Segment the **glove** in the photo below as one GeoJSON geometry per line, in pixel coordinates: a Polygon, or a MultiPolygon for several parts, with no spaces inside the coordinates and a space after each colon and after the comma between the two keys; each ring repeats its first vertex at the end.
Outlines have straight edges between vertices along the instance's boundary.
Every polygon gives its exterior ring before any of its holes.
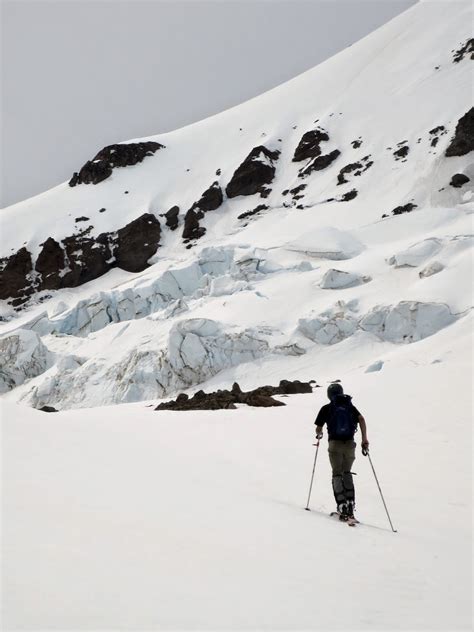
{"type": "Polygon", "coordinates": [[[362,454],[365,456],[367,456],[369,451],[369,442],[367,441],[363,441],[361,445],[362,450],[362,454]]]}

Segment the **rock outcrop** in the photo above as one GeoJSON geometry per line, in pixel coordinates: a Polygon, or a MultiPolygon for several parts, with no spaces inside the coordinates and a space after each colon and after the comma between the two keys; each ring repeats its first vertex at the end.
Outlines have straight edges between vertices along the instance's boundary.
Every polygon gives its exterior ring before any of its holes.
{"type": "Polygon", "coordinates": [[[329,136],[327,132],[320,128],[318,128],[313,130],[306,132],[301,139],[294,153],[293,162],[299,162],[304,160],[316,158],[321,155],[322,151],[320,147],[321,142],[325,142],[329,140],[329,136]]]}
{"type": "Polygon", "coordinates": [[[447,157],[464,155],[474,150],[474,106],[469,111],[460,118],[456,126],[455,133],[445,153],[447,157]]]}
{"type": "Polygon", "coordinates": [[[325,169],[333,163],[337,159],[341,152],[337,149],[336,149],[327,154],[321,155],[311,160],[309,164],[305,167],[299,171],[298,177],[304,178],[310,174],[314,171],[320,171],[325,169]]]}
{"type": "Polygon", "coordinates": [[[306,382],[282,380],[278,387],[268,386],[262,386],[247,392],[242,391],[238,383],[234,383],[231,390],[220,390],[209,393],[200,390],[191,397],[184,393],[179,394],[175,400],[159,404],[154,410],[202,410],[235,409],[237,403],[255,407],[262,407],[285,406],[283,402],[274,399],[272,395],[283,394],[312,393],[311,384],[306,382]]]}
{"type": "Polygon", "coordinates": [[[96,237],[91,236],[91,227],[65,238],[60,243],[52,238],[46,239],[34,265],[29,251],[24,247],[7,259],[0,275],[0,299],[13,299],[12,304],[17,305],[23,303],[35,292],[46,290],[56,290],[68,287],[76,287],[99,277],[114,267],[119,267],[130,272],[140,272],[146,268],[148,259],[156,253],[159,244],[161,233],[160,223],[153,214],[145,213],[114,233],[102,233],[96,237]]]}
{"type": "Polygon", "coordinates": [[[159,143],[151,141],[145,141],[147,142],[115,144],[105,147],[100,151],[96,155],[92,160],[86,162],[79,172],[75,172],[69,182],[69,186],[73,187],[80,184],[97,184],[110,177],[114,168],[131,166],[143,161],[145,157],[151,156],[158,150],[165,147],[159,143]]]}
{"type": "Polygon", "coordinates": [[[265,185],[270,184],[273,180],[276,169],[275,164],[281,153],[277,150],[272,151],[264,146],[257,146],[251,150],[249,154],[234,173],[229,183],[226,188],[226,193],[229,198],[233,198],[242,195],[252,195],[256,193],[260,193],[266,189],[265,185]]]}

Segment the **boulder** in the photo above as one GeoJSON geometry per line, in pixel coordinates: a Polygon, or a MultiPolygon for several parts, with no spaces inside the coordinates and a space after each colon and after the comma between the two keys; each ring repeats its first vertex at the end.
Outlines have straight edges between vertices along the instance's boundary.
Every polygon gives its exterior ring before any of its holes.
{"type": "Polygon", "coordinates": [[[460,188],[465,184],[470,181],[470,178],[464,174],[457,173],[453,175],[449,184],[453,187],[456,188],[460,188]]]}

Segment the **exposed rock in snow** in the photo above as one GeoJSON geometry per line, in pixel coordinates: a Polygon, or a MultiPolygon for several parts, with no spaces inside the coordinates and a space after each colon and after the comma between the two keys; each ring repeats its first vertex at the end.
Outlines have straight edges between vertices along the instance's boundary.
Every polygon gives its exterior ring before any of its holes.
{"type": "Polygon", "coordinates": [[[438,261],[434,261],[430,263],[418,273],[420,278],[425,278],[431,276],[438,273],[444,269],[444,266],[438,261]]]}
{"type": "Polygon", "coordinates": [[[0,299],[6,299],[13,298],[12,305],[17,305],[25,301],[33,291],[30,280],[33,269],[31,254],[25,247],[23,247],[12,255],[4,262],[5,264],[0,274],[0,299]]]}
{"type": "Polygon", "coordinates": [[[439,252],[442,248],[443,244],[442,240],[437,238],[429,238],[413,245],[406,249],[392,256],[388,261],[389,264],[398,267],[408,266],[411,267],[416,267],[439,252]]]}
{"type": "Polygon", "coordinates": [[[249,154],[235,172],[226,188],[226,194],[230,198],[242,195],[252,195],[262,191],[266,185],[271,183],[274,177],[276,168],[274,163],[279,159],[280,151],[276,150],[272,151],[264,146],[256,146],[249,154]]]}
{"type": "Polygon", "coordinates": [[[68,185],[73,187],[79,184],[97,184],[106,179],[111,175],[114,168],[130,166],[142,162],[145,157],[153,155],[157,150],[165,147],[159,143],[152,141],[145,141],[147,142],[115,144],[105,147],[100,151],[96,155],[91,161],[87,161],[78,173],[75,172],[68,185]]]}
{"type": "Polygon", "coordinates": [[[269,208],[268,205],[262,204],[260,204],[252,210],[243,213],[238,216],[238,219],[246,219],[255,215],[256,215],[269,208]]]}
{"type": "Polygon", "coordinates": [[[298,162],[318,157],[322,152],[320,146],[321,142],[329,141],[329,136],[327,132],[320,128],[318,128],[313,130],[306,132],[301,139],[295,151],[293,158],[293,162],[298,162]]]}
{"type": "Polygon", "coordinates": [[[53,356],[48,350],[42,342],[38,334],[30,330],[19,329],[13,334],[0,338],[0,393],[3,393],[22,384],[26,381],[41,374],[51,366],[53,362],[53,356]]]}
{"type": "Polygon", "coordinates": [[[37,258],[33,273],[31,255],[24,247],[9,258],[0,276],[0,299],[15,298],[22,302],[35,291],[75,287],[100,277],[114,267],[119,267],[130,272],[140,272],[148,266],[148,260],[156,253],[160,240],[161,230],[159,222],[153,214],[145,213],[114,233],[103,233],[95,238],[90,236],[91,227],[66,238],[60,243],[50,237],[42,244],[42,248],[37,258]]]}
{"type": "Polygon", "coordinates": [[[453,175],[449,184],[453,187],[456,188],[460,188],[465,184],[470,181],[470,178],[464,174],[457,173],[453,175]]]}
{"type": "Polygon", "coordinates": [[[429,131],[430,139],[430,145],[433,147],[437,146],[438,142],[441,137],[442,136],[447,134],[447,131],[444,125],[439,125],[429,131]]]}
{"type": "Polygon", "coordinates": [[[406,140],[399,144],[401,145],[398,149],[393,152],[393,156],[395,157],[395,160],[400,160],[406,158],[409,152],[409,147],[406,140]]]}
{"type": "Polygon", "coordinates": [[[175,230],[178,226],[179,206],[174,206],[162,215],[166,218],[166,224],[171,230],[175,230]]]}
{"type": "Polygon", "coordinates": [[[220,390],[209,393],[200,390],[191,397],[184,393],[179,394],[175,400],[159,404],[154,410],[202,410],[235,409],[237,404],[242,404],[250,406],[261,407],[284,406],[283,402],[274,399],[272,395],[283,394],[312,393],[311,384],[306,382],[281,380],[278,387],[268,386],[263,386],[244,393],[238,383],[234,383],[231,390],[220,390]]]}
{"type": "Polygon", "coordinates": [[[361,329],[373,333],[384,340],[397,343],[415,342],[431,335],[454,322],[456,318],[447,305],[439,303],[426,303],[415,301],[403,301],[393,306],[376,306],[365,316],[360,320],[359,325],[361,329]]]}
{"type": "Polygon", "coordinates": [[[400,215],[402,214],[411,212],[413,209],[417,207],[417,204],[416,204],[409,202],[409,203],[395,207],[392,211],[392,215],[400,215]]]}
{"type": "Polygon", "coordinates": [[[367,155],[359,161],[349,164],[342,168],[339,173],[337,179],[337,184],[341,185],[350,181],[345,177],[353,173],[354,176],[359,176],[373,165],[373,161],[370,160],[370,155],[367,155]]]}
{"type": "Polygon", "coordinates": [[[456,126],[455,133],[445,153],[447,157],[464,155],[474,150],[474,107],[473,107],[460,118],[456,126]]]}
{"type": "Polygon", "coordinates": [[[193,209],[189,209],[186,214],[184,220],[184,226],[182,236],[184,241],[188,242],[191,240],[198,239],[204,235],[206,231],[205,228],[200,226],[199,220],[204,217],[204,213],[200,210],[196,211],[193,209]]]}
{"type": "Polygon", "coordinates": [[[462,45],[461,45],[459,49],[454,51],[453,59],[453,63],[458,63],[464,59],[464,57],[470,54],[470,58],[474,60],[474,38],[470,38],[462,45]]]}
{"type": "Polygon", "coordinates": [[[309,175],[314,171],[320,171],[325,169],[331,165],[338,157],[341,153],[337,148],[330,152],[330,153],[318,156],[310,161],[309,164],[299,171],[299,177],[303,178],[309,175]]]}
{"type": "Polygon", "coordinates": [[[330,227],[326,227],[310,231],[298,238],[292,241],[287,245],[287,249],[290,250],[304,253],[310,256],[324,259],[337,260],[343,260],[353,258],[362,252],[364,248],[363,244],[349,232],[330,227]]]}
{"type": "Polygon", "coordinates": [[[354,273],[347,272],[335,269],[329,269],[324,275],[319,285],[323,289],[339,289],[353,287],[370,281],[372,279],[368,276],[365,276],[354,273]]]}
{"type": "Polygon", "coordinates": [[[148,260],[156,253],[160,239],[161,231],[159,222],[153,214],[146,213],[117,231],[116,238],[112,240],[111,249],[112,253],[115,258],[115,264],[119,267],[130,272],[139,272],[145,269],[148,265],[148,260]]]}
{"type": "Polygon", "coordinates": [[[191,209],[199,209],[205,212],[211,211],[215,210],[220,207],[223,201],[223,195],[222,190],[217,181],[215,181],[209,188],[204,191],[200,199],[192,205],[191,209]]]}

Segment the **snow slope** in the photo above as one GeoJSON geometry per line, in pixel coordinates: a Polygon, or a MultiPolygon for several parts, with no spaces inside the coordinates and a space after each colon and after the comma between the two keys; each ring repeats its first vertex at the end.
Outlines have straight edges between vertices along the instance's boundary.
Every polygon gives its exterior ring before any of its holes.
{"type": "MultiPolygon", "coordinates": [[[[0,303],[0,376],[3,470],[3,620],[5,629],[471,630],[472,386],[472,199],[474,132],[468,112],[472,105],[472,5],[463,1],[422,2],[335,57],[278,88],[219,115],[174,132],[129,142],[154,142],[164,146],[136,164],[109,169],[99,159],[87,165],[84,178],[104,167],[107,178],[96,184],[65,184],[2,211],[0,303]],[[367,420],[373,460],[398,533],[391,533],[369,464],[359,453],[355,464],[359,526],[351,530],[327,517],[333,506],[325,439],[318,458],[311,513],[304,511],[314,454],[313,421],[329,382],[340,378],[367,420]],[[230,387],[236,380],[244,390],[283,379],[316,380],[313,394],[280,397],[286,407],[186,412],[154,411],[157,400],[181,393],[230,387]],[[52,414],[36,410],[46,405],[60,410],[52,414]],[[244,181],[241,164],[253,175],[244,181]]],[[[112,163],[121,152],[108,148],[112,163]]]]}
{"type": "Polygon", "coordinates": [[[4,488],[3,559],[4,629],[255,630],[471,630],[471,519],[472,473],[469,412],[471,406],[470,323],[466,319],[448,330],[413,345],[397,348],[390,366],[376,373],[346,372],[336,362],[317,374],[322,383],[339,376],[367,419],[373,461],[397,533],[391,532],[368,461],[356,449],[356,492],[360,525],[353,530],[327,516],[333,505],[325,438],[318,455],[310,512],[304,511],[314,457],[313,424],[315,412],[326,400],[324,387],[311,394],[281,398],[288,406],[274,409],[242,408],[232,411],[156,412],[142,403],[47,414],[13,404],[3,404],[4,488]]]}

